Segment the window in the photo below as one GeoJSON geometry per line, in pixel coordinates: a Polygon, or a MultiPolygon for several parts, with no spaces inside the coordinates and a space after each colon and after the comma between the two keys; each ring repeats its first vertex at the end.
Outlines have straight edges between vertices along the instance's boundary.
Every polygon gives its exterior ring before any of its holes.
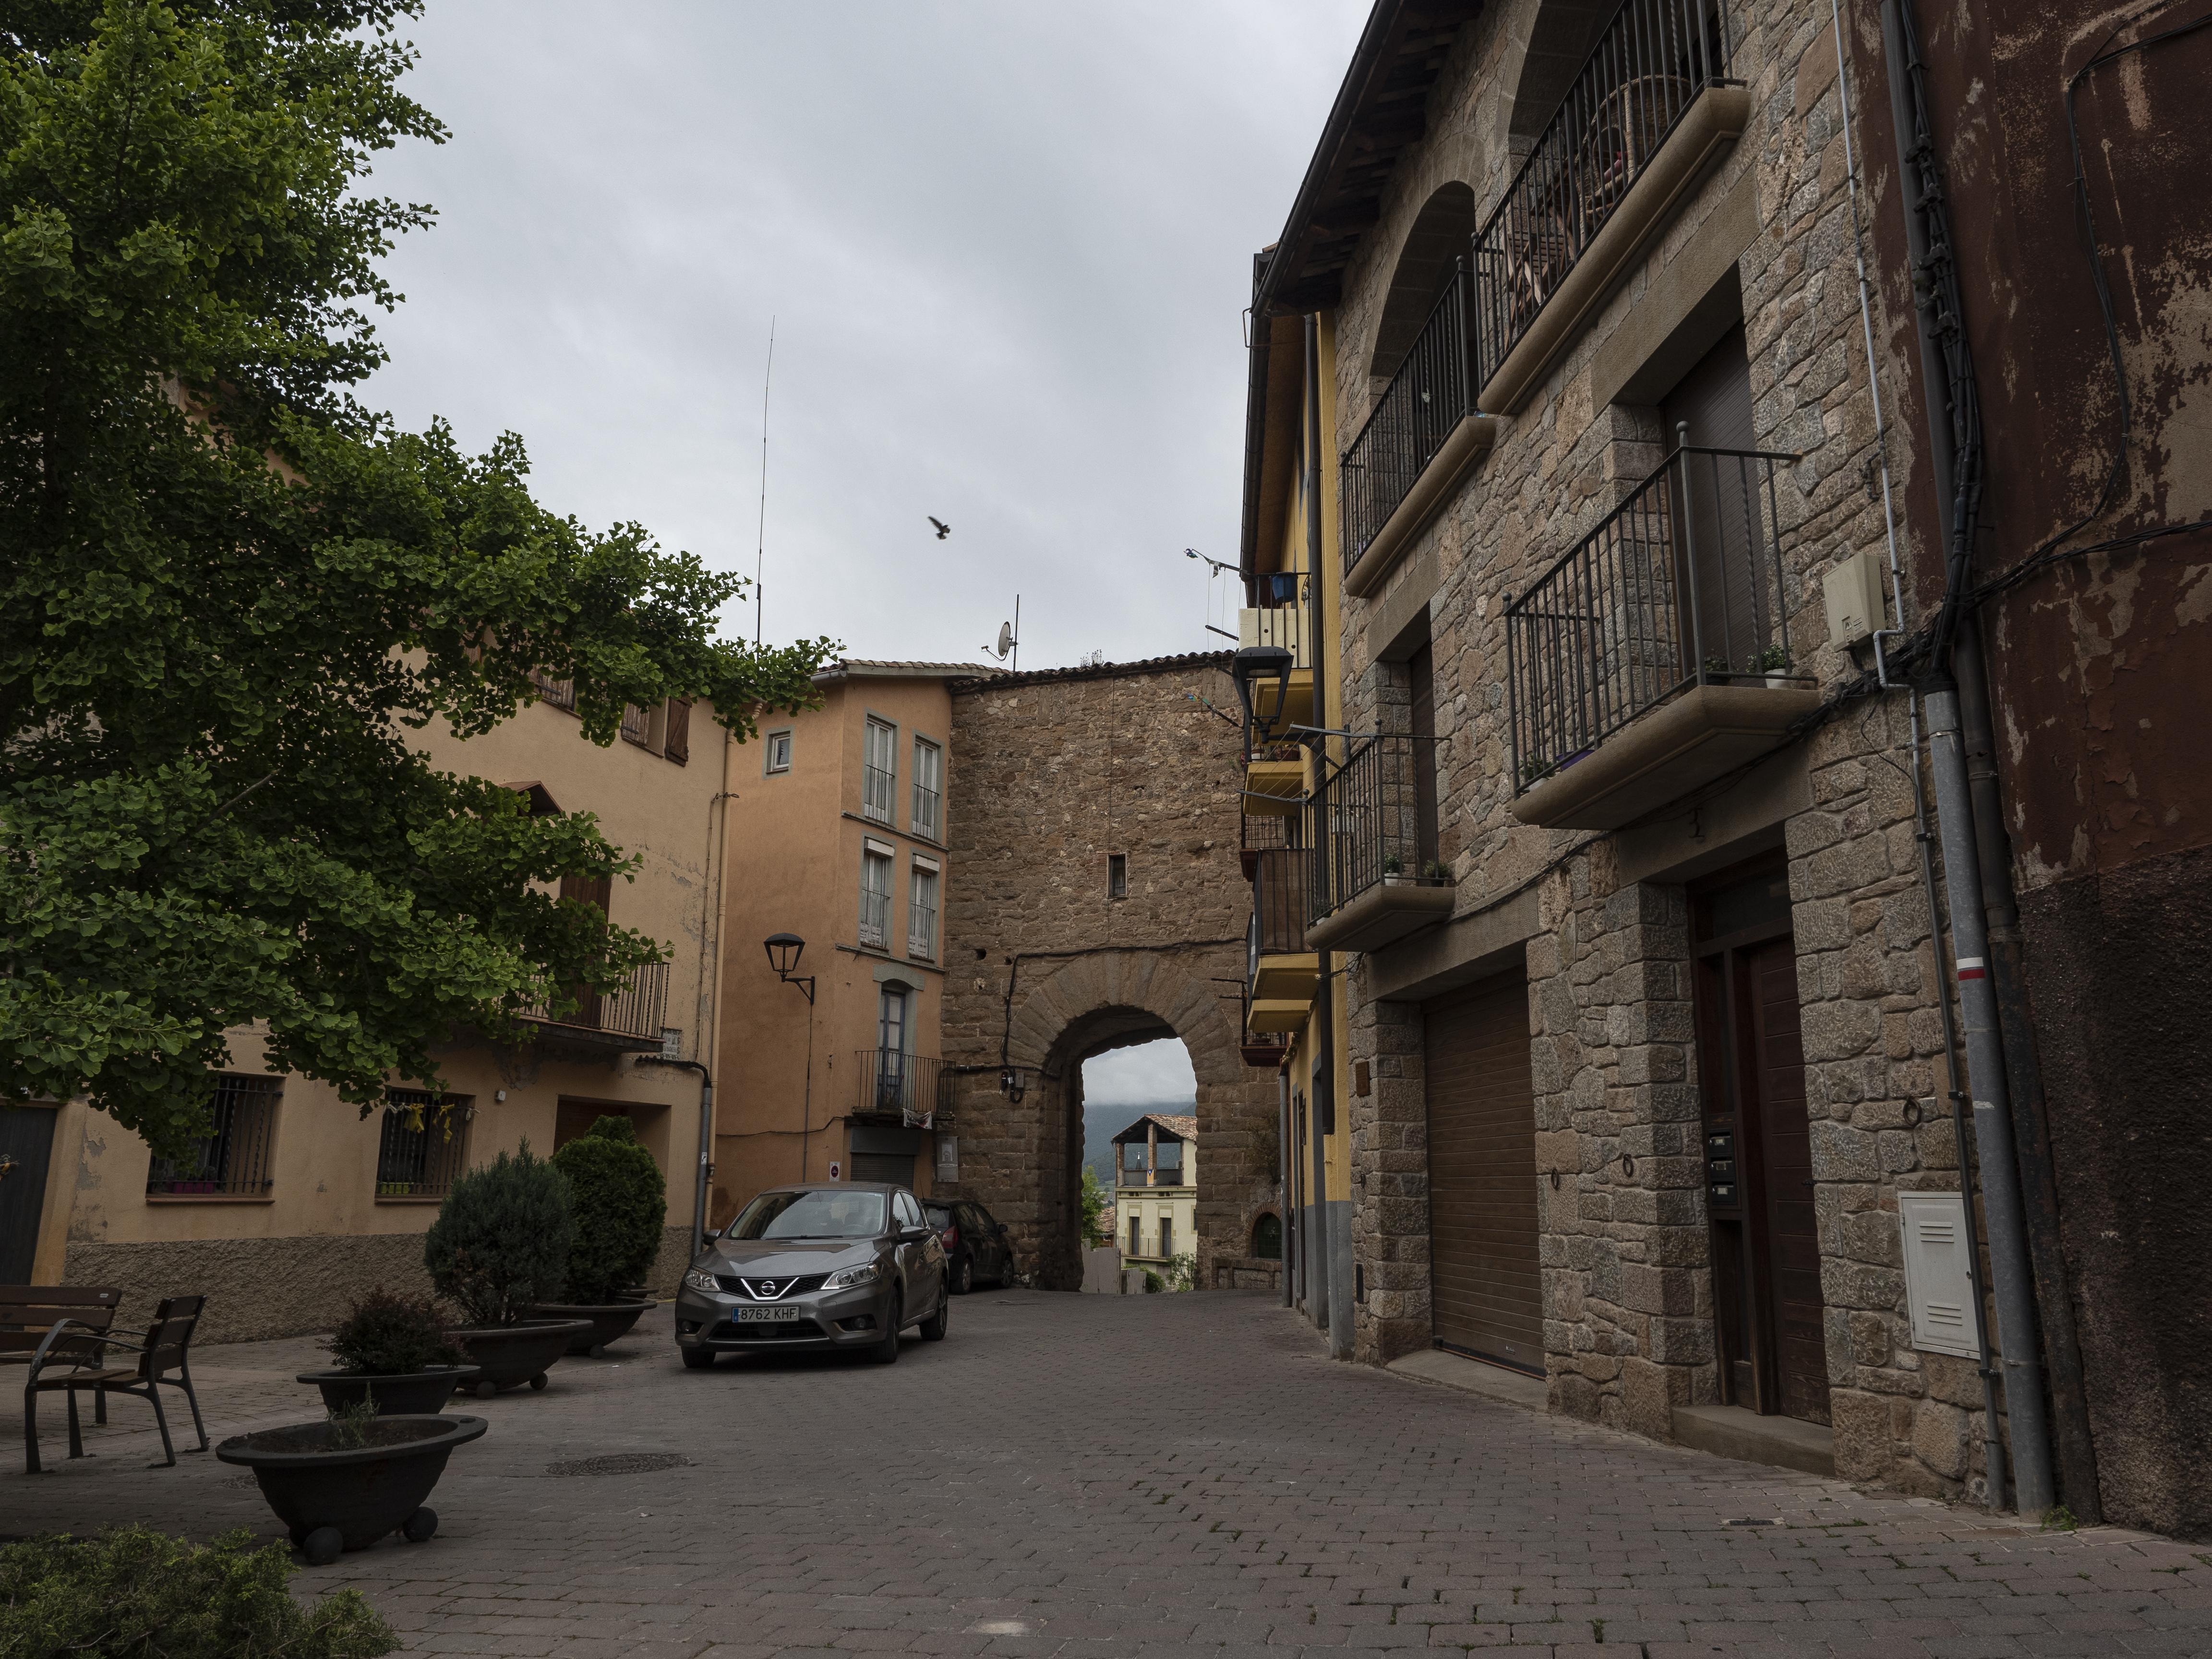
{"type": "Polygon", "coordinates": [[[465,1127],[472,1111],[465,1097],[437,1096],[426,1091],[388,1089],[376,1171],[376,1197],[380,1200],[444,1198],[465,1165],[465,1127]]]}
{"type": "Polygon", "coordinates": [[[908,1055],[906,1052],[909,994],[904,987],[885,985],[880,988],[875,1109],[882,1111],[903,1111],[907,1105],[908,1055]]]}
{"type": "Polygon", "coordinates": [[[270,1170],[275,1109],[281,1094],[281,1079],[271,1076],[222,1073],[216,1076],[210,1132],[179,1160],[155,1158],[149,1170],[148,1194],[265,1197],[271,1188],[270,1170]]]}
{"type": "Polygon", "coordinates": [[[1159,1255],[1164,1258],[1171,1258],[1174,1254],[1173,1244],[1174,1236],[1172,1218],[1164,1214],[1160,1221],[1160,1232],[1159,1255]]]}
{"type": "Polygon", "coordinates": [[[651,747],[653,719],[651,711],[626,702],[622,717],[619,732],[623,740],[639,746],[651,747]]]}
{"type": "Polygon", "coordinates": [[[915,836],[942,841],[942,751],[937,744],[918,738],[915,742],[912,805],[909,828],[915,836]]]}
{"type": "Polygon", "coordinates": [[[763,770],[769,775],[787,774],[791,769],[793,748],[793,732],[787,729],[767,733],[763,770]]]}
{"type": "Polygon", "coordinates": [[[917,856],[913,859],[908,943],[908,956],[926,959],[934,957],[935,929],[938,910],[939,871],[934,863],[917,856]]]}
{"type": "Polygon", "coordinates": [[[688,763],[689,726],[692,703],[689,699],[672,698],[666,702],[663,751],[668,760],[679,765],[688,763]]]}
{"type": "Polygon", "coordinates": [[[531,678],[541,700],[553,706],[574,713],[575,707],[575,696],[573,681],[568,679],[555,679],[541,670],[532,669],[531,678]]]}
{"type": "Polygon", "coordinates": [[[896,775],[896,728],[890,725],[870,717],[866,723],[863,782],[863,816],[887,824],[893,821],[896,775]]]}
{"type": "Polygon", "coordinates": [[[1155,1158],[1156,1185],[1182,1185],[1182,1144],[1179,1141],[1164,1138],[1158,1143],[1155,1158]]]}
{"type": "Polygon", "coordinates": [[[891,848],[870,842],[864,849],[860,910],[860,941],[862,945],[880,950],[889,949],[888,930],[893,861],[891,848]]]}
{"type": "Polygon", "coordinates": [[[1131,1256],[1141,1255],[1139,1229],[1139,1218],[1133,1213],[1128,1221],[1128,1241],[1127,1252],[1131,1256]]]}
{"type": "Polygon", "coordinates": [[[1109,899],[1121,899],[1127,896],[1127,856],[1124,854],[1110,854],[1108,861],[1108,890],[1109,899]]]}
{"type": "Polygon", "coordinates": [[[870,1192],[816,1189],[804,1192],[771,1192],[755,1197],[725,1235],[736,1240],[871,1238],[884,1232],[886,1210],[884,1194],[870,1192]]]}
{"type": "Polygon", "coordinates": [[[1261,1260],[1279,1261],[1282,1258],[1282,1225],[1280,1218],[1273,1213],[1263,1213],[1255,1221],[1251,1240],[1250,1255],[1261,1260]]]}
{"type": "Polygon", "coordinates": [[[1148,1168],[1146,1145],[1142,1140],[1123,1143],[1121,1152],[1121,1168],[1126,1185],[1145,1185],[1141,1178],[1148,1168]]]}

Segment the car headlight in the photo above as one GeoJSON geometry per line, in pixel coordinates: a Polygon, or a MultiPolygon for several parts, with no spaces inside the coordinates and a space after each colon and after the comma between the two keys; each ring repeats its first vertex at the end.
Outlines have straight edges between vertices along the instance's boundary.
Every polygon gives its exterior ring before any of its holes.
{"type": "Polygon", "coordinates": [[[712,1294],[722,1294],[722,1287],[714,1276],[702,1270],[691,1269],[685,1273],[684,1282],[687,1286],[712,1294]]]}
{"type": "Polygon", "coordinates": [[[881,1278],[880,1264],[871,1262],[864,1265],[838,1271],[827,1277],[823,1288],[825,1291],[853,1288],[875,1283],[881,1278]]]}

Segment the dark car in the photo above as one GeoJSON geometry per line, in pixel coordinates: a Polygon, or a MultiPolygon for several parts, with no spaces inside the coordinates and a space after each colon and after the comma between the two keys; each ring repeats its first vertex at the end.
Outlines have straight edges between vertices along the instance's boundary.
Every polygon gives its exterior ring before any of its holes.
{"type": "Polygon", "coordinates": [[[878,1182],[800,1183],[763,1191],[720,1234],[710,1234],[708,1247],[685,1274],[675,1304],[677,1340],[687,1369],[710,1367],[718,1353],[840,1349],[863,1350],[881,1364],[896,1361],[902,1329],[917,1323],[925,1340],[941,1340],[947,1330],[950,1289],[945,1249],[913,1193],[878,1182]]]}
{"type": "Polygon", "coordinates": [[[979,1279],[1003,1286],[1012,1281],[1015,1269],[1013,1247],[1006,1230],[981,1205],[966,1200],[946,1202],[926,1201],[924,1209],[946,1253],[951,1291],[965,1295],[979,1279]]]}

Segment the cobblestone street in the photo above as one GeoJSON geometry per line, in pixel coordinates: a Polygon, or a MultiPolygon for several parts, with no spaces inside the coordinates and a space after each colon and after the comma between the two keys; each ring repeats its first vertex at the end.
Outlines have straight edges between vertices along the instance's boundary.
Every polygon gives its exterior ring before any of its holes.
{"type": "MultiPolygon", "coordinates": [[[[422,1547],[390,1540],[296,1581],[303,1590],[358,1585],[419,1652],[599,1659],[749,1659],[825,1653],[1206,1656],[1380,1647],[1674,1656],[2030,1656],[2212,1653],[2212,1551],[2110,1529],[2045,1534],[1963,1511],[1666,1448],[1324,1358],[1315,1334],[1267,1297],[1220,1294],[1124,1298],[1006,1291],[959,1299],[946,1342],[909,1342],[896,1369],[802,1358],[682,1371],[659,1312],[617,1359],[563,1361],[548,1390],[455,1404],[490,1419],[490,1433],[459,1453],[434,1498],[442,1530],[422,1547]],[[613,1474],[562,1472],[562,1466],[642,1453],[682,1464],[613,1474]]],[[[197,1534],[274,1526],[248,1478],[206,1455],[155,1470],[142,1403],[118,1400],[93,1459],[69,1464],[58,1411],[45,1424],[52,1474],[30,1479],[13,1455],[0,1480],[0,1526],[13,1533],[131,1520],[197,1534]]],[[[198,1368],[214,1435],[302,1418],[309,1394],[289,1379],[317,1357],[301,1340],[207,1349],[198,1368]]]]}

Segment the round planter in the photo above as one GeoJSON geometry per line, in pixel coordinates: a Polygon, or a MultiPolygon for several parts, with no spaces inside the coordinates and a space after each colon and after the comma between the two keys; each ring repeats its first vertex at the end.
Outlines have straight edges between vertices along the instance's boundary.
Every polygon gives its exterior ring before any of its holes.
{"type": "Polygon", "coordinates": [[[370,1443],[344,1449],[333,1445],[336,1425],[326,1421],[267,1430],[226,1439],[216,1448],[218,1460],[252,1469],[266,1501],[313,1563],[322,1565],[336,1559],[340,1550],[360,1549],[398,1529],[412,1542],[426,1540],[436,1529],[436,1516],[423,1506],[454,1448],[484,1434],[486,1419],[466,1416],[413,1415],[376,1418],[364,1427],[370,1443]]]}
{"type": "Polygon", "coordinates": [[[542,1318],[586,1322],[589,1330],[569,1340],[565,1353],[598,1358],[606,1346],[627,1334],[642,1315],[656,1304],[649,1300],[638,1299],[604,1304],[534,1304],[530,1311],[542,1318]]]}
{"type": "Polygon", "coordinates": [[[374,1399],[380,1416],[438,1413],[456,1389],[472,1387],[482,1376],[481,1368],[473,1365],[434,1367],[418,1373],[378,1375],[331,1370],[299,1374],[296,1381],[319,1387],[326,1409],[333,1411],[357,1404],[366,1394],[374,1399]]]}
{"type": "Polygon", "coordinates": [[[591,1328],[589,1321],[579,1319],[532,1320],[510,1327],[455,1330],[448,1333],[483,1373],[474,1387],[480,1398],[528,1381],[535,1389],[545,1387],[545,1371],[566,1352],[571,1341],[591,1328]]]}

